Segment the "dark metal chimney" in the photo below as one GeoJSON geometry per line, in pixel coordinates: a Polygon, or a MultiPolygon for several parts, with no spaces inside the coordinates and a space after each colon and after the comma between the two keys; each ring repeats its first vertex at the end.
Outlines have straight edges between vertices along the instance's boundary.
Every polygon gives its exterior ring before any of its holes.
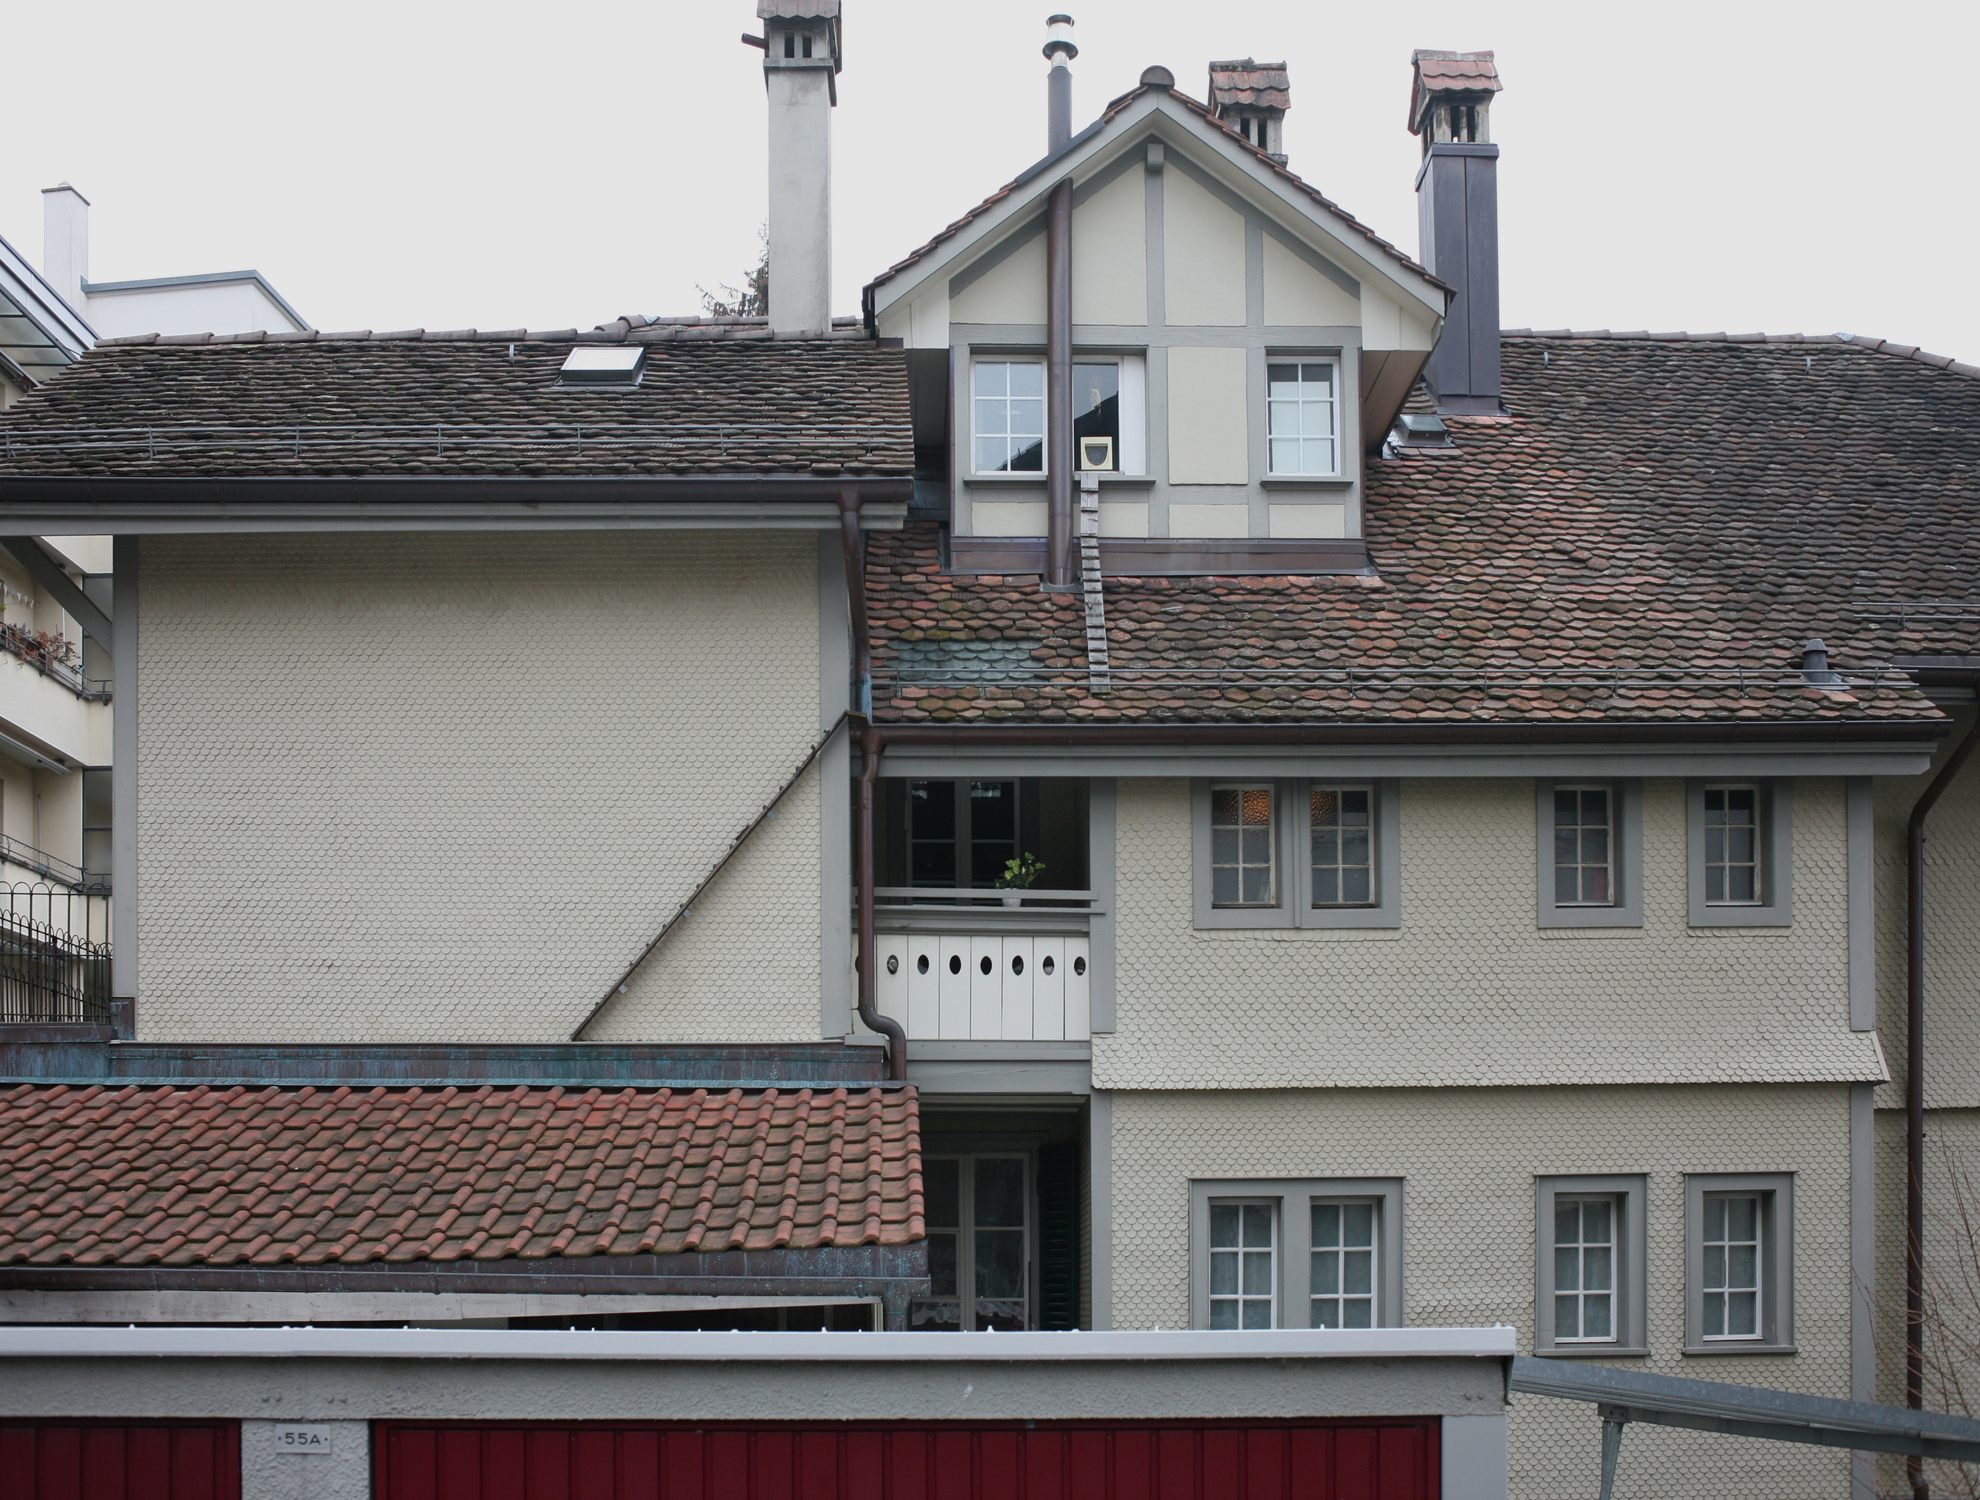
{"type": "Polygon", "coordinates": [[[1055,154],[1069,142],[1072,134],[1072,107],[1070,62],[1079,51],[1072,39],[1073,17],[1062,13],[1055,13],[1047,18],[1048,38],[1042,53],[1051,62],[1048,77],[1048,154],[1055,154]]]}
{"type": "Polygon", "coordinates": [[[1491,51],[1468,53],[1419,49],[1412,56],[1413,78],[1409,128],[1422,139],[1423,161],[1416,183],[1419,205],[1420,256],[1429,270],[1457,290],[1424,376],[1441,410],[1461,413],[1501,411],[1500,334],[1496,173],[1498,148],[1489,141],[1489,108],[1501,86],[1491,51]]]}

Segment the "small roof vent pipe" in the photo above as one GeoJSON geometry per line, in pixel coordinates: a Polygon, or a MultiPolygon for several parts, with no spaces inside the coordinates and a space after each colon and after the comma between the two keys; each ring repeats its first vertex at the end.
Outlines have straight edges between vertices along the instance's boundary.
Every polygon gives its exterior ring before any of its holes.
{"type": "Polygon", "coordinates": [[[1807,641],[1803,646],[1801,670],[1805,683],[1812,687],[1831,688],[1844,686],[1843,676],[1831,668],[1825,643],[1819,637],[1807,641]]]}
{"type": "Polygon", "coordinates": [[[1050,65],[1048,77],[1048,154],[1056,154],[1069,143],[1072,133],[1072,106],[1070,62],[1079,52],[1072,38],[1074,22],[1072,16],[1056,12],[1047,18],[1048,38],[1042,50],[1050,65]]]}

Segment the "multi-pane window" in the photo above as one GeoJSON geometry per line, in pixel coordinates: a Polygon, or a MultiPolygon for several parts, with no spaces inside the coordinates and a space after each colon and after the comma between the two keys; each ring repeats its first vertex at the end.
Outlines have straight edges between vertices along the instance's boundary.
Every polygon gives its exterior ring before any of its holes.
{"type": "Polygon", "coordinates": [[[1209,1211],[1209,1326],[1214,1329],[1268,1329],[1276,1325],[1277,1239],[1277,1204],[1270,1202],[1212,1202],[1209,1211]]]}
{"type": "Polygon", "coordinates": [[[1310,1322],[1313,1327],[1340,1328],[1370,1328],[1376,1326],[1377,1205],[1371,1201],[1314,1200],[1310,1206],[1310,1322]]]}
{"type": "Polygon", "coordinates": [[[1603,906],[1615,904],[1615,800],[1610,787],[1601,785],[1557,785],[1554,790],[1554,901],[1559,906],[1603,906]]]}
{"type": "Polygon", "coordinates": [[[1764,875],[1761,847],[1761,791],[1756,785],[1711,785],[1703,789],[1703,818],[1705,897],[1707,905],[1747,905],[1761,902],[1764,875]]]}
{"type": "Polygon", "coordinates": [[[1312,875],[1311,902],[1314,907],[1367,906],[1375,901],[1374,792],[1369,786],[1312,786],[1308,792],[1312,875]]]}
{"type": "Polygon", "coordinates": [[[1612,1196],[1558,1196],[1554,1200],[1553,1290],[1553,1336],[1556,1343],[1615,1342],[1617,1338],[1616,1283],[1618,1204],[1612,1196]]]}
{"type": "Polygon", "coordinates": [[[909,1325],[920,1330],[992,1329],[1011,1332],[1029,1327],[1028,1290],[1027,1158],[1013,1155],[933,1156],[923,1159],[930,1294],[914,1302],[909,1325]]]}
{"type": "Polygon", "coordinates": [[[976,473],[1043,473],[1045,466],[1044,452],[1045,432],[1044,367],[1042,361],[978,359],[973,365],[973,467],[976,473]]]}
{"type": "Polygon", "coordinates": [[[1268,363],[1268,471],[1275,475],[1334,475],[1338,470],[1336,367],[1330,360],[1275,360],[1268,363]]]}
{"type": "Polygon", "coordinates": [[[1213,786],[1210,797],[1212,904],[1217,907],[1269,907],[1277,902],[1276,855],[1274,831],[1274,789],[1271,785],[1213,786]]]}
{"type": "Polygon", "coordinates": [[[1706,1193],[1703,1199],[1702,1289],[1702,1336],[1707,1340],[1758,1340],[1761,1336],[1763,1214],[1761,1195],[1752,1193],[1706,1193]]]}

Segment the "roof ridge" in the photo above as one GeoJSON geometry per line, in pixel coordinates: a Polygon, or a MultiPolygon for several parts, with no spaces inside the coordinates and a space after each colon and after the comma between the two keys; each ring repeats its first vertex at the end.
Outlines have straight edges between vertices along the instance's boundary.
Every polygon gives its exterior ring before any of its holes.
{"type": "Polygon", "coordinates": [[[1738,344],[1821,345],[1859,348],[1968,376],[1980,376],[1980,367],[1887,339],[1842,332],[1823,334],[1749,332],[1745,333],[1676,331],[1502,328],[1501,339],[1533,339],[1537,340],[1738,344]]]}
{"type": "Polygon", "coordinates": [[[262,331],[236,333],[138,334],[99,340],[95,347],[170,346],[178,347],[313,343],[532,343],[587,344],[690,342],[836,343],[873,342],[858,317],[836,317],[827,332],[796,334],[772,330],[762,318],[702,318],[692,315],[645,317],[637,324],[625,316],[591,329],[444,329],[262,331]]]}

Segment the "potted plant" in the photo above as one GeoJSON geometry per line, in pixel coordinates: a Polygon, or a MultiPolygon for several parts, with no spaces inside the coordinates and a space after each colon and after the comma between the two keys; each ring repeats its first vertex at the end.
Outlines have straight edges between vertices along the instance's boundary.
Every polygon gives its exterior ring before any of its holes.
{"type": "Polygon", "coordinates": [[[1022,853],[1005,863],[1002,873],[995,882],[997,888],[1007,893],[1001,898],[1004,906],[1014,908],[1021,906],[1023,897],[1019,893],[1031,889],[1045,869],[1044,863],[1032,854],[1022,853]]]}

